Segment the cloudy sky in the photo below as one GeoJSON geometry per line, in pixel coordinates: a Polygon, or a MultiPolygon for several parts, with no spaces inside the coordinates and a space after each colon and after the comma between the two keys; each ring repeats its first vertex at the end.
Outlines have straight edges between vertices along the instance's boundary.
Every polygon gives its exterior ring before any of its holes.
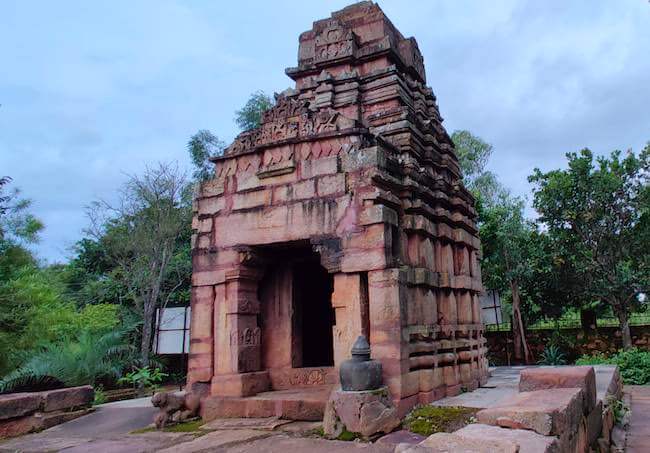
{"type": "MultiPolygon", "coordinates": [[[[344,1],[143,1],[137,0],[104,2],[3,0],[0,5],[0,175],[9,175],[34,203],[33,211],[47,226],[36,252],[49,262],[66,260],[86,223],[84,207],[97,198],[110,199],[128,174],[135,174],[156,161],[177,161],[181,167],[190,168],[185,146],[189,136],[199,129],[208,129],[228,142],[238,133],[232,117],[251,92],[260,89],[270,93],[291,86],[283,68],[296,65],[298,34],[310,28],[312,22],[349,3],[344,1]]],[[[447,130],[468,129],[495,146],[490,166],[516,194],[527,195],[530,189],[526,179],[534,167],[549,169],[564,165],[564,153],[588,147],[598,153],[631,148],[638,150],[650,139],[650,3],[646,0],[457,1],[384,0],[378,3],[404,35],[416,37],[425,60],[428,82],[436,93],[447,130]]]]}

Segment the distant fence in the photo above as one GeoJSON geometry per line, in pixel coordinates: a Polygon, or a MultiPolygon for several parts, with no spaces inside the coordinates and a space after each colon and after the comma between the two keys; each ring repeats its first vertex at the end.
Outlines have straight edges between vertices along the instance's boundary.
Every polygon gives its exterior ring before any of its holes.
{"type": "MultiPolygon", "coordinates": [[[[531,325],[526,327],[526,330],[540,330],[563,329],[572,329],[582,327],[580,315],[573,315],[571,316],[565,316],[556,320],[547,320],[539,321],[531,325]]],[[[645,326],[650,325],[650,313],[636,313],[631,315],[630,320],[630,326],[645,326]]],[[[497,324],[486,324],[486,331],[492,332],[511,331],[511,324],[508,322],[497,324]]],[[[618,318],[598,318],[596,327],[618,327],[619,323],[618,318]]]]}

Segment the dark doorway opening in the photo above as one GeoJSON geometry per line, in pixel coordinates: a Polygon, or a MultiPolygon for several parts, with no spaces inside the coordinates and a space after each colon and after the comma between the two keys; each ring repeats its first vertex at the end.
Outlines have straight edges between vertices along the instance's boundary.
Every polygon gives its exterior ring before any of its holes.
{"type": "Polygon", "coordinates": [[[258,324],[262,329],[262,358],[264,368],[334,367],[333,328],[335,321],[334,310],[331,303],[333,288],[333,277],[320,263],[320,255],[315,252],[307,240],[261,246],[256,249],[266,266],[265,274],[258,287],[258,297],[262,304],[258,324]]]}
{"type": "Polygon", "coordinates": [[[320,264],[318,260],[312,259],[295,263],[293,267],[293,277],[294,321],[295,331],[300,333],[302,338],[299,357],[301,363],[293,366],[311,367],[328,366],[334,366],[333,339],[334,311],[331,304],[331,297],[333,290],[333,278],[320,264]]]}

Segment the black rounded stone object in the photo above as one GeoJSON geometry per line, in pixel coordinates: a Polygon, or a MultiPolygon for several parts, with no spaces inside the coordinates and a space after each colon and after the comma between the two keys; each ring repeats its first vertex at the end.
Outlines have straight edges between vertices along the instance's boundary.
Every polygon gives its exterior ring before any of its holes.
{"type": "Polygon", "coordinates": [[[352,358],[345,361],[341,364],[339,372],[340,376],[341,387],[343,391],[359,391],[376,390],[382,386],[382,367],[380,362],[370,359],[370,347],[367,339],[363,336],[359,336],[355,342],[351,350],[352,358]]]}

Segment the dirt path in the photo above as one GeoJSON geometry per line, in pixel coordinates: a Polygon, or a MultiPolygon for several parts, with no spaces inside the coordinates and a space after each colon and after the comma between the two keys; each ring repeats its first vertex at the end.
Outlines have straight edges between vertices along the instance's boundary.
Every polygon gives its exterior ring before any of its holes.
{"type": "Polygon", "coordinates": [[[626,452],[631,453],[650,453],[650,386],[625,386],[625,392],[629,394],[631,398],[631,419],[627,437],[627,447],[626,452]]]}

